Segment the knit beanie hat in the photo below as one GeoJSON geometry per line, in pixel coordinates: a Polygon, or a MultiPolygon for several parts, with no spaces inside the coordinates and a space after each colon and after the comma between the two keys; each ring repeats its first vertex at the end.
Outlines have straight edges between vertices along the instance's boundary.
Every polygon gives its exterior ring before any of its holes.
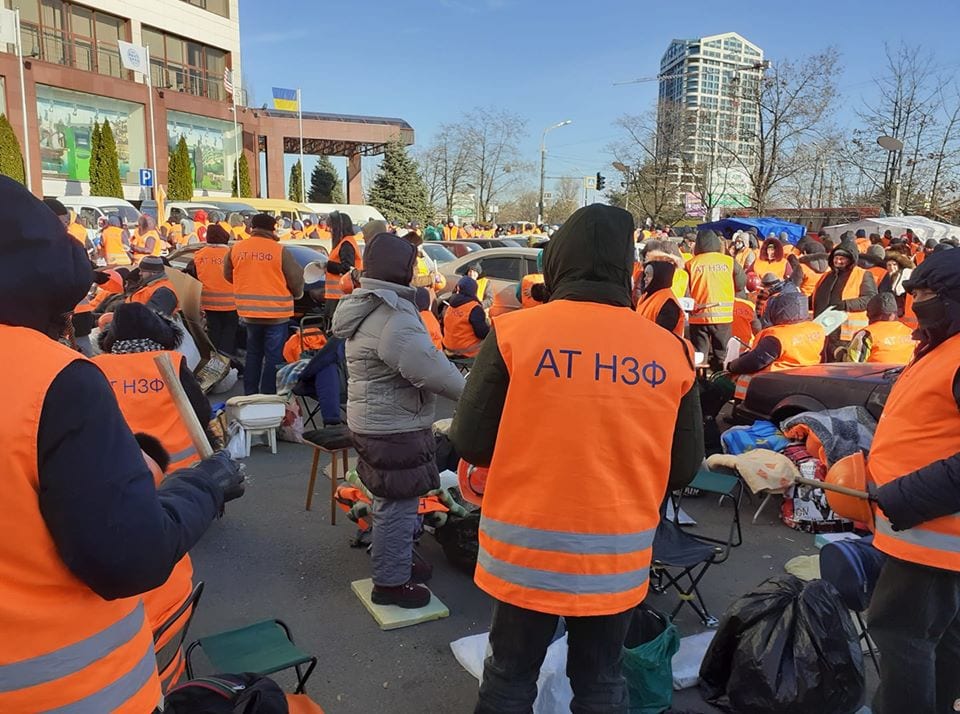
{"type": "Polygon", "coordinates": [[[217,223],[209,225],[206,235],[206,240],[208,244],[225,244],[229,242],[231,236],[224,228],[217,223]]]}
{"type": "Polygon", "coordinates": [[[882,292],[872,297],[867,304],[866,313],[869,321],[875,321],[889,315],[896,315],[898,312],[898,307],[896,299],[893,293],[889,292],[882,292]]]}
{"type": "Polygon", "coordinates": [[[265,213],[256,214],[252,219],[251,224],[252,228],[270,232],[274,232],[276,228],[276,219],[275,217],[265,213]]]}
{"type": "Polygon", "coordinates": [[[168,350],[173,350],[180,345],[182,335],[171,320],[166,319],[144,305],[139,303],[127,303],[117,307],[110,329],[116,341],[150,339],[168,350]]]}

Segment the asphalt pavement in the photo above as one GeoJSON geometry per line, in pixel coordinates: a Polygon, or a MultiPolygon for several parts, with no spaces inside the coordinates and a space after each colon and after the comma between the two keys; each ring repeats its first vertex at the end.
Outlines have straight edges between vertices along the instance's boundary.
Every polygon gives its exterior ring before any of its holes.
{"type": "MultiPolygon", "coordinates": [[[[308,685],[308,692],[330,714],[382,712],[470,712],[476,700],[477,682],[455,661],[449,646],[451,641],[488,630],[492,604],[467,575],[450,566],[432,536],[424,535],[419,551],[435,566],[431,589],[450,609],[450,618],[383,633],[349,587],[352,581],[369,577],[368,554],[349,545],[357,528],[338,510],[337,526],[330,525],[329,480],[319,477],[312,512],[303,510],[313,449],[307,446],[281,442],[276,456],[263,446],[256,447],[247,462],[250,482],[244,497],[227,505],[226,513],[191,551],[196,580],[204,580],[205,590],[188,639],[192,639],[270,618],[280,618],[290,626],[299,647],[319,657],[319,663],[308,685]]],[[[813,536],[789,529],[778,521],[776,505],[769,505],[755,525],[750,520],[760,501],[744,499],[742,509],[744,545],[733,550],[728,561],[709,570],[700,589],[716,617],[735,599],[770,576],[783,572],[783,564],[794,556],[814,553],[813,536]]],[[[687,499],[683,506],[698,522],[696,530],[713,533],[722,532],[729,522],[730,508],[719,508],[714,498],[687,499]]],[[[686,712],[715,712],[693,688],[675,694],[674,709],[686,712]]],[[[705,630],[690,608],[683,607],[675,620],[682,637],[705,630]]],[[[674,594],[651,594],[647,602],[660,610],[671,611],[677,600],[674,594]]],[[[213,672],[201,653],[194,658],[198,675],[213,672]]],[[[281,674],[277,679],[290,690],[293,679],[281,674]]]]}

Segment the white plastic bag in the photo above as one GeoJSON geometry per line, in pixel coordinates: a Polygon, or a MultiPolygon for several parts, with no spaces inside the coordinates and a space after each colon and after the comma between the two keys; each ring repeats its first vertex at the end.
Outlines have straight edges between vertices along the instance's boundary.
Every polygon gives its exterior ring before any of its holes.
{"type": "MultiPolygon", "coordinates": [[[[533,714],[553,714],[569,711],[573,695],[569,680],[566,675],[567,645],[566,633],[550,645],[541,668],[538,680],[538,695],[533,707],[533,714]]],[[[450,646],[457,661],[480,682],[482,678],[484,660],[489,653],[488,641],[489,633],[478,634],[453,641],[450,646]]]]}
{"type": "Polygon", "coordinates": [[[245,438],[243,429],[238,422],[234,421],[228,425],[226,437],[226,450],[231,457],[236,460],[242,459],[246,457],[245,444],[245,438]]]}
{"type": "Polygon", "coordinates": [[[680,690],[695,686],[699,680],[699,672],[705,654],[715,634],[715,630],[681,638],[679,651],[672,658],[673,684],[674,690],[680,690]]]}

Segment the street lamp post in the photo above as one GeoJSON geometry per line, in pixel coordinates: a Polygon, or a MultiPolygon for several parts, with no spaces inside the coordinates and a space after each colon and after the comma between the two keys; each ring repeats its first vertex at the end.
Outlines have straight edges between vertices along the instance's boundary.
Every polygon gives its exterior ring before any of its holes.
{"type": "Polygon", "coordinates": [[[545,209],[544,201],[545,181],[545,170],[546,148],[545,144],[546,134],[555,129],[571,124],[572,120],[565,120],[543,130],[540,148],[540,159],[541,159],[538,209],[537,224],[541,225],[544,219],[545,209]]]}

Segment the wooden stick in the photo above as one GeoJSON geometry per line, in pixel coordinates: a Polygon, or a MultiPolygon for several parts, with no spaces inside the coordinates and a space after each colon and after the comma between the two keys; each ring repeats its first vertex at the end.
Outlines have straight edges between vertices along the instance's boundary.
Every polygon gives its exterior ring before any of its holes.
{"type": "Polygon", "coordinates": [[[799,484],[821,488],[828,491],[832,491],[849,496],[866,500],[871,500],[870,495],[866,492],[853,489],[843,486],[833,484],[813,479],[809,479],[800,477],[796,477],[794,481],[799,484]]]}
{"type": "Polygon", "coordinates": [[[169,354],[163,353],[154,356],[154,361],[172,397],[178,412],[186,427],[194,446],[202,459],[212,456],[214,452],[208,440],[204,429],[196,415],[184,390],[169,354]]]}

